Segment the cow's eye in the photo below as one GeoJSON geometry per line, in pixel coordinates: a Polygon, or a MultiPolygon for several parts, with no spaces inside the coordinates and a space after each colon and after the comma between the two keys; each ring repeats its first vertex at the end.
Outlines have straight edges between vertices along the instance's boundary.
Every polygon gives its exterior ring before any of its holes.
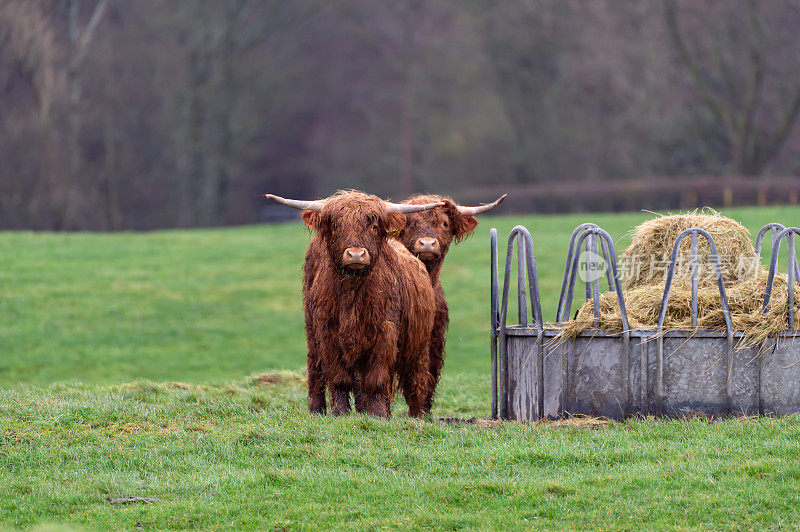
{"type": "Polygon", "coordinates": [[[372,226],[372,230],[375,232],[377,232],[379,228],[378,225],[379,224],[374,223],[372,226]]]}
{"type": "Polygon", "coordinates": [[[446,220],[442,222],[442,226],[445,228],[448,228],[448,223],[446,220]]]}

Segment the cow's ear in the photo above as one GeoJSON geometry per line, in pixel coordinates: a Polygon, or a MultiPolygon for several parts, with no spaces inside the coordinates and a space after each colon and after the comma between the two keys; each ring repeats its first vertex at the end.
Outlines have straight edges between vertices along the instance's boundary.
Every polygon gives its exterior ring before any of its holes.
{"type": "Polygon", "coordinates": [[[322,217],[320,212],[315,210],[304,210],[302,213],[302,217],[304,222],[311,231],[318,232],[322,231],[322,217]]]}
{"type": "Polygon", "coordinates": [[[451,212],[451,227],[454,237],[457,242],[465,238],[477,227],[478,223],[477,219],[473,216],[460,214],[456,209],[455,212],[451,212]]]}
{"type": "Polygon", "coordinates": [[[405,214],[393,212],[387,215],[387,233],[390,235],[397,235],[402,231],[406,224],[406,218],[405,214]]]}

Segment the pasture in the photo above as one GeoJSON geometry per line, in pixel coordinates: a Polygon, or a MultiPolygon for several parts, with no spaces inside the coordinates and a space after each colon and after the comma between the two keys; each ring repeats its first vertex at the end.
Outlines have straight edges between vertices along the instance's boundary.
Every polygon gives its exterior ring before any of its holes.
{"type": "MultiPolygon", "coordinates": [[[[799,465],[800,420],[796,418],[671,421],[640,420],[583,427],[569,424],[452,423],[408,420],[401,400],[390,422],[354,415],[334,420],[305,414],[305,344],[300,292],[301,264],[309,236],[300,224],[222,229],[109,234],[0,233],[0,468],[0,523],[7,526],[55,525],[113,528],[249,527],[262,529],[367,528],[574,528],[584,526],[615,528],[756,528],[796,526],[800,517],[799,465]],[[107,499],[146,497],[158,499],[154,504],[110,504],[107,499]]],[[[488,416],[488,229],[497,226],[504,258],[505,237],[515,224],[526,224],[534,236],[545,316],[553,318],[569,233],[581,221],[597,222],[615,238],[618,253],[627,245],[626,233],[650,213],[483,217],[474,236],[449,251],[442,278],[452,313],[446,364],[433,416],[467,418],[488,416]]],[[[767,221],[797,225],[797,208],[724,210],[754,232],[767,221]]]]}

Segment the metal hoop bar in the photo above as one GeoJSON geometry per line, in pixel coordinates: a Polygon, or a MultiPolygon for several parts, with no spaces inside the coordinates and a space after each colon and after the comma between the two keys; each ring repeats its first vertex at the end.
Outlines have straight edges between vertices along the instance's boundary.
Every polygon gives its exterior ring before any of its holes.
{"type": "MultiPolygon", "coordinates": [[[[614,277],[612,273],[610,268],[606,268],[606,277],[609,291],[614,289],[614,277]]],[[[601,239],[601,248],[604,258],[609,256],[608,246],[605,241],[601,239]]]]}
{"type": "Polygon", "coordinates": [[[789,270],[788,280],[789,284],[788,291],[788,320],[790,328],[794,328],[794,298],[795,294],[794,285],[798,280],[797,271],[798,267],[795,253],[794,238],[794,234],[800,234],[800,230],[796,227],[790,227],[781,231],[776,238],[776,242],[773,246],[770,264],[770,268],[766,287],[762,312],[766,313],[770,302],[781,244],[783,239],[786,237],[789,245],[789,270]]]}
{"type": "Polygon", "coordinates": [[[491,326],[490,335],[491,379],[491,413],[492,419],[497,419],[498,413],[498,368],[497,351],[499,311],[499,289],[498,266],[497,239],[497,230],[493,227],[490,231],[490,300],[491,311],[490,322],[491,326]]]}
{"type": "MultiPolygon", "coordinates": [[[[585,239],[591,235],[597,235],[606,242],[608,254],[605,259],[610,265],[614,282],[614,290],[617,294],[623,326],[623,331],[628,331],[629,327],[620,278],[618,270],[613,242],[608,233],[599,227],[593,227],[585,230],[579,237],[577,248],[579,250],[585,239]]],[[[576,278],[576,274],[579,260],[579,256],[575,255],[573,259],[569,277],[570,283],[568,289],[567,295],[571,294],[574,289],[576,278]]],[[[571,311],[571,307],[564,307],[567,312],[571,311]]]]}
{"type": "MultiPolygon", "coordinates": [[[[528,294],[530,299],[532,316],[535,325],[542,327],[543,321],[540,299],[540,293],[538,281],[538,277],[533,240],[529,231],[524,226],[518,225],[512,231],[509,237],[508,253],[513,251],[513,238],[519,235],[523,236],[525,261],[527,266],[528,294]]],[[[509,267],[510,263],[507,256],[506,266],[509,267]]],[[[504,281],[504,295],[507,301],[505,294],[506,283],[504,281]]],[[[510,271],[505,272],[510,276],[510,271]]]]}
{"type": "Polygon", "coordinates": [[[790,329],[794,329],[794,310],[795,290],[795,269],[797,265],[795,246],[795,233],[788,233],[787,238],[789,249],[788,282],[788,300],[787,304],[788,308],[788,324],[790,329]]]}
{"type": "MultiPolygon", "coordinates": [[[[566,283],[564,297],[558,302],[561,309],[560,315],[557,315],[557,321],[567,321],[571,312],[573,296],[574,296],[574,286],[576,282],[577,266],[579,262],[580,256],[578,252],[582,246],[582,242],[588,238],[587,243],[587,251],[589,251],[589,243],[596,237],[588,231],[595,229],[600,229],[598,225],[587,223],[580,226],[575,230],[581,229],[581,233],[576,236],[576,242],[571,247],[570,251],[575,251],[576,253],[568,253],[568,269],[564,279],[566,283]]],[[[590,283],[586,281],[586,300],[588,301],[592,294],[590,287],[590,283]]],[[[604,257],[608,262],[608,251],[605,239],[602,239],[603,245],[604,257]]],[[[607,279],[611,282],[612,277],[611,273],[607,269],[607,279]]],[[[612,281],[611,290],[614,286],[612,281]]],[[[599,282],[597,291],[599,292],[599,282]]]]}
{"type": "MultiPolygon", "coordinates": [[[[673,247],[670,264],[665,281],[665,287],[662,299],[657,326],[657,331],[661,332],[666,313],[668,300],[673,281],[675,267],[680,244],[685,237],[693,232],[704,236],[708,243],[711,250],[711,256],[714,264],[718,287],[720,294],[728,335],[732,334],[733,330],[729,309],[727,296],[725,290],[719,259],[715,243],[712,236],[705,230],[698,228],[691,228],[683,231],[679,234],[673,247]]],[[[694,262],[697,260],[696,253],[691,257],[694,262]]],[[[693,298],[696,298],[696,294],[693,294],[693,298]]]]}
{"type": "MultiPolygon", "coordinates": [[[[587,256],[592,257],[588,254],[592,252],[592,248],[593,235],[589,235],[585,242],[585,251],[587,256]]],[[[591,298],[592,292],[592,286],[590,281],[585,281],[584,286],[585,284],[585,300],[587,301],[591,298]]]]}
{"type": "Polygon", "coordinates": [[[509,277],[511,269],[512,254],[514,241],[512,237],[509,238],[505,264],[505,271],[502,300],[500,308],[499,326],[499,358],[498,362],[499,370],[498,380],[499,384],[499,417],[505,420],[508,416],[508,358],[506,325],[507,321],[507,312],[509,289],[509,277]]]}
{"type": "Polygon", "coordinates": [[[693,328],[697,326],[697,304],[698,282],[698,267],[696,259],[697,255],[697,233],[693,232],[691,234],[691,324],[693,328]]]}
{"type": "Polygon", "coordinates": [[[776,231],[779,232],[784,230],[787,228],[785,226],[779,223],[774,222],[765,225],[761,228],[756,238],[755,245],[755,250],[756,254],[760,256],[761,249],[762,245],[762,241],[763,237],[767,231],[771,231],[771,239],[773,246],[775,242],[777,235],[776,231]]]}
{"type": "MultiPolygon", "coordinates": [[[[771,253],[775,246],[779,233],[787,228],[784,225],[779,223],[774,222],[765,225],[761,228],[756,238],[755,245],[755,252],[760,264],[761,257],[762,243],[763,236],[769,231],[771,235],[771,253]]],[[[765,405],[763,391],[763,384],[762,380],[765,370],[766,356],[760,356],[757,368],[758,411],[761,416],[765,413],[765,405]]],[[[762,344],[762,350],[766,345],[762,344]]],[[[796,277],[800,278],[800,274],[796,277]]]]}
{"type": "MultiPolygon", "coordinates": [[[[594,325],[596,328],[599,324],[600,313],[599,310],[599,296],[600,286],[599,277],[592,280],[591,284],[591,288],[593,303],[594,325]]],[[[592,235],[589,239],[591,243],[591,250],[593,258],[598,256],[598,237],[592,235]]]]}
{"type": "MultiPolygon", "coordinates": [[[[532,238],[528,230],[524,226],[518,225],[511,231],[508,240],[504,276],[502,300],[500,305],[499,332],[499,392],[499,416],[504,419],[509,418],[508,403],[508,389],[509,379],[508,368],[507,325],[508,303],[510,285],[511,267],[515,242],[519,242],[517,238],[519,234],[523,237],[525,258],[527,265],[527,272],[529,292],[533,321],[540,336],[543,329],[543,325],[534,247],[532,238]]],[[[518,297],[524,297],[524,293],[518,285],[518,297]]],[[[520,254],[519,244],[516,251],[520,254]]]]}
{"type": "Polygon", "coordinates": [[[592,223],[583,223],[574,229],[570,237],[568,249],[560,291],[556,316],[556,321],[564,321],[563,315],[562,317],[564,305],[571,306],[571,296],[565,301],[566,294],[569,283],[569,277],[571,270],[572,259],[575,252],[575,243],[578,235],[588,228],[597,228],[598,226],[592,223]]]}
{"type": "Polygon", "coordinates": [[[517,299],[518,317],[518,323],[522,326],[527,326],[528,310],[526,298],[526,285],[525,256],[526,251],[525,240],[521,233],[516,236],[517,262],[517,285],[518,295],[517,299]]]}
{"type": "MultiPolygon", "coordinates": [[[[767,231],[771,231],[771,238],[773,249],[778,238],[779,232],[786,230],[785,226],[779,223],[771,223],[762,227],[757,236],[755,244],[755,253],[760,258],[763,237],[767,231]]],[[[795,262],[794,275],[795,282],[800,283],[800,263],[795,262]]]]}

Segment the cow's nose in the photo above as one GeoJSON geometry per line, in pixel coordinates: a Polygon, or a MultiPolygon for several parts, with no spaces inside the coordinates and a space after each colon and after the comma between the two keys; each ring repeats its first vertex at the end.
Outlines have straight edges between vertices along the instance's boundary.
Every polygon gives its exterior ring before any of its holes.
{"type": "Polygon", "coordinates": [[[359,262],[364,255],[366,250],[362,248],[348,248],[345,252],[348,260],[352,262],[359,262]]]}
{"type": "Polygon", "coordinates": [[[417,241],[419,252],[438,252],[439,245],[438,240],[434,238],[427,237],[425,238],[421,238],[417,241]]]}
{"type": "Polygon", "coordinates": [[[349,267],[360,268],[369,265],[370,259],[368,251],[364,248],[358,247],[349,247],[344,251],[343,258],[344,264],[349,267]]]}

